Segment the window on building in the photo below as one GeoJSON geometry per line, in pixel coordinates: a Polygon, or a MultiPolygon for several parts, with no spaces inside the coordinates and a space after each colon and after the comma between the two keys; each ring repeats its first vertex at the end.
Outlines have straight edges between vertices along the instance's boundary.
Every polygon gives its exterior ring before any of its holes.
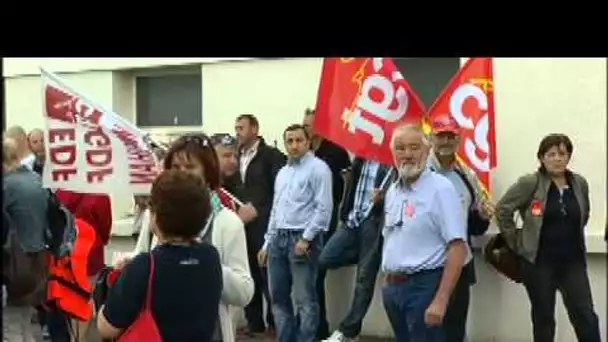
{"type": "Polygon", "coordinates": [[[138,127],[169,127],[202,126],[202,80],[200,66],[177,70],[173,72],[166,70],[161,73],[152,71],[135,74],[136,92],[136,122],[138,127]]]}
{"type": "Polygon", "coordinates": [[[452,78],[460,68],[460,58],[453,58],[394,58],[395,63],[402,74],[422,100],[428,109],[438,97],[452,78]]]}

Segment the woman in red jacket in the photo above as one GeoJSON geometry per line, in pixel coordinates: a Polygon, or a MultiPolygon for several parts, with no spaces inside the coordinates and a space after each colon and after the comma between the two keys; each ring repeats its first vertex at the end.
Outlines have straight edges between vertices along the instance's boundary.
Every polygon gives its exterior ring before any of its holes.
{"type": "MultiPolygon", "coordinates": [[[[93,285],[97,276],[104,267],[104,248],[108,244],[110,236],[112,224],[112,215],[111,204],[109,196],[104,194],[90,194],[78,193],[65,190],[58,190],[56,194],[58,198],[74,216],[85,221],[95,228],[98,236],[97,243],[93,248],[90,254],[87,273],[90,281],[93,285]]],[[[89,322],[78,322],[76,332],[77,338],[77,342],[86,342],[86,334],[89,326],[89,322]]]]}

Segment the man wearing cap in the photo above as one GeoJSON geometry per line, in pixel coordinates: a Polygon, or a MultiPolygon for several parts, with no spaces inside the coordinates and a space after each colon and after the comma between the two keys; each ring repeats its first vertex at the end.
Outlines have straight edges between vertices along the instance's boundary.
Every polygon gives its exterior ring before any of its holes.
{"type": "Polygon", "coordinates": [[[420,126],[407,124],[395,129],[390,145],[398,172],[398,180],[392,184],[387,191],[384,204],[383,245],[382,270],[385,276],[385,284],[382,290],[384,307],[398,342],[412,341],[444,342],[449,334],[445,329],[443,323],[452,294],[460,277],[463,266],[470,261],[471,255],[468,245],[463,211],[458,194],[450,181],[438,173],[430,171],[426,165],[430,147],[429,141],[420,126]]]}
{"type": "MultiPolygon", "coordinates": [[[[464,214],[464,219],[467,229],[467,240],[470,245],[471,236],[483,235],[489,227],[489,220],[494,212],[494,206],[484,193],[480,181],[474,172],[465,164],[456,160],[456,154],[460,141],[460,127],[451,115],[444,114],[433,117],[431,121],[432,132],[431,137],[432,150],[427,160],[427,165],[429,169],[444,176],[450,181],[457,191],[464,214]]],[[[464,342],[466,334],[466,326],[470,297],[470,286],[476,282],[475,275],[474,263],[472,259],[464,268],[452,296],[443,325],[446,332],[447,342],[464,342]]]]}
{"type": "Polygon", "coordinates": [[[243,198],[243,184],[238,170],[237,151],[237,140],[229,134],[225,133],[217,133],[210,138],[218,157],[221,181],[222,186],[218,192],[223,204],[236,212],[244,223],[248,223],[257,217],[257,212],[251,203],[241,205],[237,202],[243,198]]]}

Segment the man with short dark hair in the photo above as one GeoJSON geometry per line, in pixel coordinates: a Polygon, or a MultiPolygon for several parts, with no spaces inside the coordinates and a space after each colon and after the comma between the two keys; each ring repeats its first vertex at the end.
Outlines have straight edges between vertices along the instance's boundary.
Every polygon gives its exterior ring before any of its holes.
{"type": "Polygon", "coordinates": [[[258,216],[245,226],[251,274],[255,284],[255,291],[254,296],[250,303],[245,309],[245,315],[248,322],[249,333],[261,333],[266,331],[266,326],[272,331],[274,324],[271,311],[267,311],[265,324],[263,317],[263,297],[266,297],[267,308],[271,307],[266,281],[265,271],[256,263],[257,254],[264,242],[264,235],[267,229],[274,193],[274,184],[276,176],[285,163],[286,158],[279,150],[267,144],[259,134],[259,122],[253,114],[243,114],[236,119],[235,128],[238,145],[238,156],[239,170],[244,187],[244,202],[251,202],[257,212],[258,216]]]}
{"type": "Polygon", "coordinates": [[[316,287],[316,280],[318,272],[318,260],[322,245],[321,233],[327,230],[331,220],[332,204],[332,178],[330,169],[323,161],[313,155],[309,149],[310,142],[304,127],[300,125],[291,125],[284,131],[284,141],[288,156],[288,163],[278,173],[275,184],[275,195],[264,245],[259,253],[259,264],[264,265],[268,257],[268,273],[273,314],[276,319],[277,342],[316,342],[319,308],[316,287]],[[292,304],[292,290],[295,309],[292,304]]]}

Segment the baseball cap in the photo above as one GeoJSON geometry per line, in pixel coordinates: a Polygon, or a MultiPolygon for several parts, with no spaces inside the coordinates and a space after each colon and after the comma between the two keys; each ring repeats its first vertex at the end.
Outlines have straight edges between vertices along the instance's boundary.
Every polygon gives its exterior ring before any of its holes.
{"type": "Polygon", "coordinates": [[[455,134],[460,134],[460,127],[456,121],[451,115],[447,114],[442,114],[434,116],[431,120],[431,127],[434,134],[442,133],[447,132],[455,134]]]}
{"type": "Polygon", "coordinates": [[[234,137],[227,133],[218,133],[213,135],[212,135],[210,139],[213,146],[219,145],[226,146],[234,146],[237,144],[237,140],[234,137]]]}

